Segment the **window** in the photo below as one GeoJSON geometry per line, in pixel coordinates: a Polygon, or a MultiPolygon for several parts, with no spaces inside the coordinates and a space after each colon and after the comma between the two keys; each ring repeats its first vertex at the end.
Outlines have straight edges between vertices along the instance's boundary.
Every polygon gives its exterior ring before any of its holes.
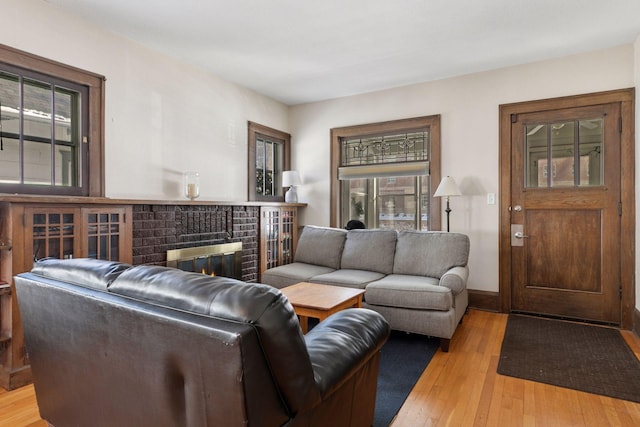
{"type": "Polygon", "coordinates": [[[426,117],[374,124],[332,129],[332,170],[336,172],[332,182],[332,226],[341,227],[352,219],[362,220],[369,228],[384,228],[400,230],[412,229],[425,230],[440,228],[440,213],[439,200],[432,199],[432,182],[438,183],[440,178],[439,163],[440,144],[439,125],[439,116],[426,117]]]}
{"type": "Polygon", "coordinates": [[[546,123],[528,124],[525,128],[525,137],[527,153],[526,168],[526,188],[573,187],[579,187],[600,186],[604,185],[602,172],[604,163],[603,151],[604,139],[604,119],[600,117],[591,117],[587,119],[546,123]]]}
{"type": "Polygon", "coordinates": [[[248,128],[248,201],[284,201],[284,193],[282,185],[282,172],[290,169],[290,135],[286,133],[249,121],[248,128]]]}
{"type": "Polygon", "coordinates": [[[88,196],[103,196],[103,141],[102,104],[103,78],[90,73],[60,64],[0,45],[0,193],[88,196]]]}

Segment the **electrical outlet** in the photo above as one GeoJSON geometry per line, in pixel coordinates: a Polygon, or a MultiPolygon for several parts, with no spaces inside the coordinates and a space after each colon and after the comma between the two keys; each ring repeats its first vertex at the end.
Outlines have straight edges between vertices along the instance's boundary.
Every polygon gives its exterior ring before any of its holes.
{"type": "Polygon", "coordinates": [[[496,203],[496,194],[494,193],[487,193],[487,204],[490,205],[495,205],[496,203]]]}

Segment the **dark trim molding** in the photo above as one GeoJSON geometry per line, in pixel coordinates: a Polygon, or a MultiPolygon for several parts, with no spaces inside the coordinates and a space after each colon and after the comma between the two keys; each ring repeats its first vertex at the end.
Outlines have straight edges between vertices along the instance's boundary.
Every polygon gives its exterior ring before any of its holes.
{"type": "Polygon", "coordinates": [[[469,307],[486,311],[500,312],[500,296],[498,292],[494,292],[477,290],[468,290],[469,302],[469,307]]]}
{"type": "Polygon", "coordinates": [[[636,307],[633,312],[633,321],[632,330],[639,338],[640,336],[640,312],[636,307]]]}

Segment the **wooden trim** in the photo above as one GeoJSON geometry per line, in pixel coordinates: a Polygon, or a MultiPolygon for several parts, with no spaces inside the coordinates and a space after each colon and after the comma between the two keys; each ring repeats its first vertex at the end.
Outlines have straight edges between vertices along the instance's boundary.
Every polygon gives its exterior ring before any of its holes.
{"type": "Polygon", "coordinates": [[[621,327],[629,330],[633,325],[633,311],[635,307],[635,138],[635,88],[631,88],[587,94],[500,105],[499,110],[499,191],[500,195],[499,210],[499,277],[500,311],[509,312],[511,308],[510,223],[510,215],[508,210],[511,194],[511,119],[512,115],[541,111],[549,111],[558,109],[584,107],[597,104],[620,103],[622,122],[621,145],[621,199],[622,207],[621,230],[621,285],[622,293],[621,316],[621,327]]]}
{"type": "Polygon", "coordinates": [[[471,308],[494,312],[500,312],[500,295],[498,292],[494,292],[477,290],[468,290],[469,303],[469,307],[471,308]]]}
{"type": "MultiPolygon", "coordinates": [[[[405,119],[335,128],[330,129],[330,170],[329,174],[330,180],[330,226],[335,227],[342,227],[338,223],[340,216],[340,182],[338,178],[338,168],[340,164],[340,142],[342,138],[366,136],[374,136],[396,131],[407,132],[414,130],[430,129],[429,165],[431,186],[436,188],[430,188],[430,194],[434,193],[441,178],[441,138],[440,115],[432,115],[405,119]]],[[[440,198],[431,197],[430,204],[429,220],[430,230],[441,230],[441,207],[440,198]]]]}
{"type": "Polygon", "coordinates": [[[101,79],[99,87],[91,86],[89,89],[89,112],[90,116],[89,121],[92,125],[88,131],[89,137],[89,197],[103,197],[105,194],[105,98],[105,79],[101,79]]]}
{"type": "Polygon", "coordinates": [[[104,143],[105,133],[104,127],[105,107],[105,77],[101,75],[49,59],[0,44],[0,61],[10,65],[44,74],[65,80],[84,86],[88,88],[89,127],[86,135],[81,135],[88,137],[89,145],[88,159],[89,163],[88,185],[85,189],[90,197],[103,197],[105,193],[104,143]]]}
{"type": "Polygon", "coordinates": [[[24,203],[47,204],[75,204],[80,205],[103,204],[132,205],[189,205],[193,206],[202,205],[241,206],[302,207],[306,207],[307,203],[262,202],[232,201],[220,201],[197,199],[196,201],[186,200],[158,200],[136,199],[116,199],[96,197],[64,196],[17,195],[5,194],[0,194],[0,203],[24,203]]]}
{"type": "Polygon", "coordinates": [[[636,335],[640,337],[640,311],[636,308],[634,308],[633,313],[633,323],[632,330],[636,335]]]}

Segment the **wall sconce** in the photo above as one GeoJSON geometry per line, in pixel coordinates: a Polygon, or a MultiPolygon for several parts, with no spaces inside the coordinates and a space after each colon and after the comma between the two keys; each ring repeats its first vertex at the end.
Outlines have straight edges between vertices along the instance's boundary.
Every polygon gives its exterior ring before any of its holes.
{"type": "Polygon", "coordinates": [[[298,203],[298,198],[296,188],[297,185],[301,185],[300,177],[297,171],[284,171],[282,177],[282,187],[289,187],[289,190],[285,194],[285,202],[290,203],[298,203]]]}
{"type": "Polygon", "coordinates": [[[450,224],[449,220],[451,209],[450,210],[449,200],[451,196],[460,196],[461,193],[454,179],[449,176],[445,176],[441,181],[433,196],[436,197],[446,197],[446,208],[445,210],[447,218],[447,232],[451,231],[450,230],[450,224]]]}

